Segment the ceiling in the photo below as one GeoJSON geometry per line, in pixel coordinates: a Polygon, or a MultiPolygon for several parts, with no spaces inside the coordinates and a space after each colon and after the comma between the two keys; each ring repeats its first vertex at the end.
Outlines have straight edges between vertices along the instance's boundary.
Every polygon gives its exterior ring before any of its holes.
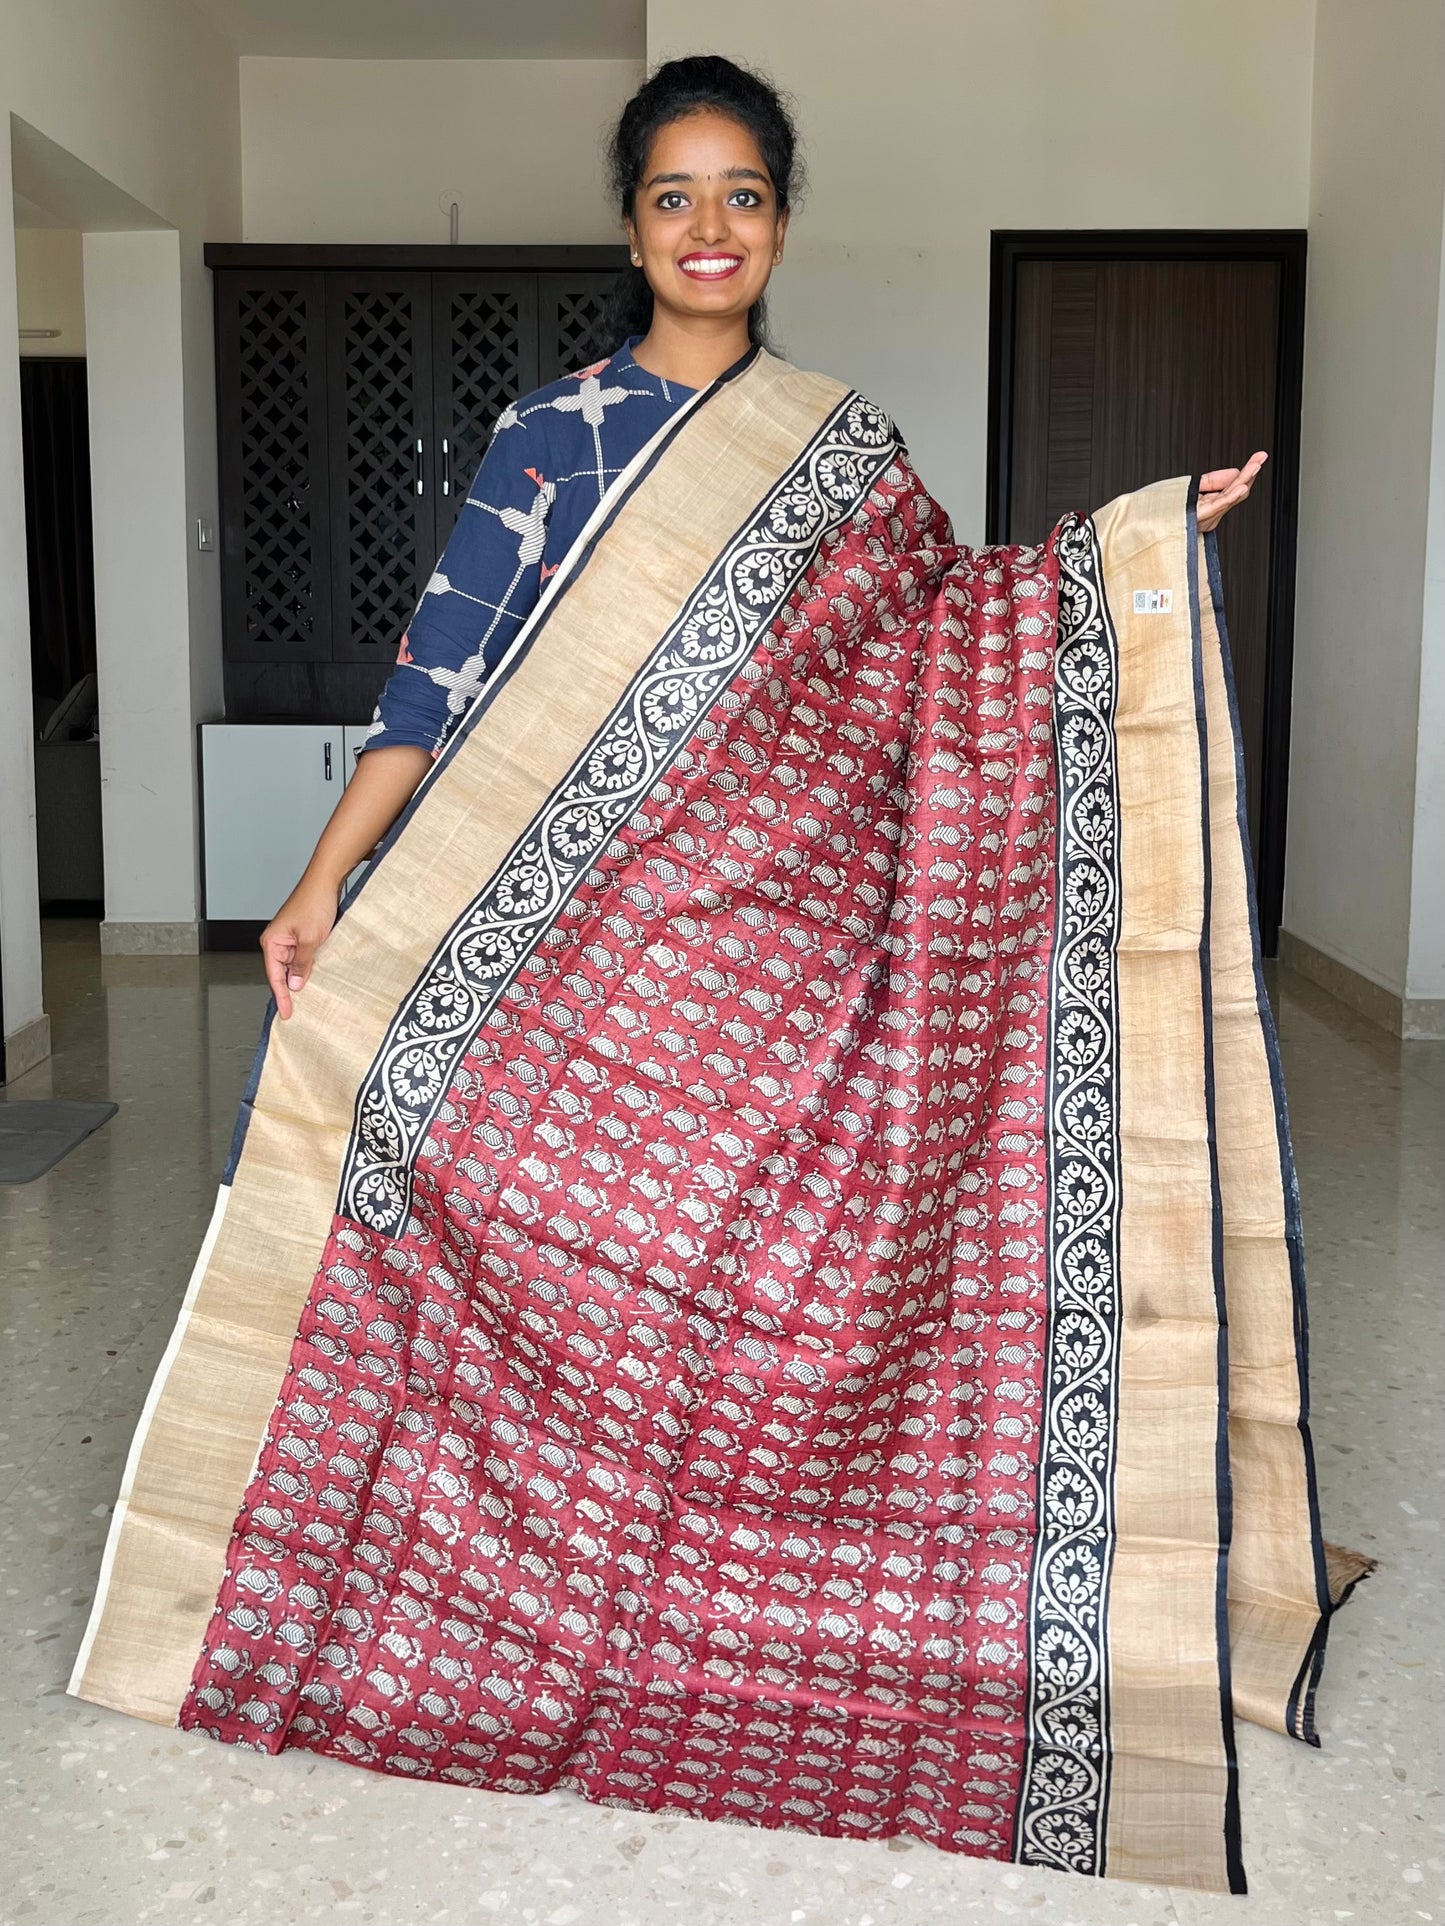
{"type": "Polygon", "coordinates": [[[366,59],[519,58],[609,58],[641,60],[645,57],[645,0],[472,0],[193,0],[237,52],[244,55],[301,56],[366,59]]]}

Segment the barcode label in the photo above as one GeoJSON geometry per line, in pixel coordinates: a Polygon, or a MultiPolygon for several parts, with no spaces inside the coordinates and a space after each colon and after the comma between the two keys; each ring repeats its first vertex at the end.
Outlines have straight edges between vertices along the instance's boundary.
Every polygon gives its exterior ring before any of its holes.
{"type": "Polygon", "coordinates": [[[1133,594],[1133,612],[1137,614],[1172,613],[1172,590],[1165,589],[1136,590],[1133,594]]]}

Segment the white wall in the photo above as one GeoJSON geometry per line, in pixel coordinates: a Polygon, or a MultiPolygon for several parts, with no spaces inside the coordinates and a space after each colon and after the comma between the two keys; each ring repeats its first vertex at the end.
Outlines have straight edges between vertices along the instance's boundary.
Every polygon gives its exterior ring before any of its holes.
{"type": "MultiPolygon", "coordinates": [[[[6,1037],[13,1037],[41,1023],[43,1008],[37,903],[32,710],[24,495],[18,363],[7,356],[0,368],[0,986],[6,1037]]],[[[5,215],[11,196],[11,153],[4,120],[0,120],[0,340],[13,340],[18,323],[16,282],[9,238],[14,231],[5,215]]]]}
{"type": "Polygon", "coordinates": [[[1409,1000],[1445,998],[1445,239],[1442,235],[1442,257],[1437,324],[1431,472],[1427,523],[1412,864],[1411,912],[1406,985],[1409,1000]]]}
{"type": "Polygon", "coordinates": [[[617,60],[337,60],[246,57],[242,61],[244,239],[274,242],[446,243],[449,219],[439,203],[445,189],[460,200],[459,239],[466,243],[554,243],[616,241],[621,237],[603,192],[601,148],[604,133],[641,77],[641,62],[617,60]]]}
{"type": "Polygon", "coordinates": [[[648,0],[648,58],[714,50],[760,66],[795,96],[812,182],[770,296],[778,333],[790,358],[856,383],[895,415],[921,473],[968,540],[982,540],[985,491],[990,230],[996,228],[1306,225],[1313,0],[1086,0],[775,0],[736,0],[724,10],[702,0],[648,0]]]}
{"type": "Polygon", "coordinates": [[[17,228],[15,233],[17,297],[20,327],[59,328],[57,339],[22,339],[19,344],[20,356],[85,356],[82,233],[68,228],[17,228]]]}
{"type": "Polygon", "coordinates": [[[184,359],[179,234],[172,228],[143,233],[93,233],[84,238],[84,300],[94,318],[88,364],[104,850],[107,924],[182,925],[167,946],[195,946],[183,929],[195,920],[193,784],[195,697],[210,679],[196,673],[190,659],[189,531],[183,387],[175,376],[184,359]]]}
{"type": "MultiPolygon", "coordinates": [[[[1438,856],[1442,711],[1438,660],[1421,691],[1427,519],[1440,316],[1442,203],[1445,193],[1445,12],[1427,0],[1319,0],[1315,73],[1299,561],[1285,928],[1396,995],[1423,995],[1442,995],[1438,856]],[[1411,955],[1412,895],[1418,908],[1416,955],[1411,955]],[[1423,770],[1417,835],[1417,762],[1423,770]]],[[[1436,429],[1436,472],[1445,455],[1436,429]]]]}
{"type": "MultiPolygon", "coordinates": [[[[194,778],[189,716],[214,711],[219,703],[219,586],[215,558],[186,545],[186,522],[215,510],[214,382],[209,278],[200,259],[204,240],[237,238],[240,230],[238,62],[198,10],[171,0],[46,0],[0,8],[0,210],[10,207],[10,137],[34,130],[78,163],[73,174],[116,190],[90,221],[80,186],[73,209],[53,209],[77,227],[116,226],[115,205],[134,206],[136,228],[172,228],[167,276],[174,317],[171,359],[160,375],[170,416],[183,422],[186,521],[155,551],[153,508],[144,495],[153,440],[146,422],[134,422],[131,446],[121,450],[102,436],[92,485],[106,497],[111,542],[129,551],[136,572],[153,563],[144,591],[108,608],[103,636],[102,703],[163,679],[184,693],[186,742],[174,717],[159,717],[149,759],[154,807],[178,832],[153,847],[141,842],[107,903],[108,921],[192,923],[196,915],[194,778]]],[[[0,917],[7,1031],[38,1017],[42,993],[35,894],[26,578],[17,367],[14,359],[0,370],[0,917]]],[[[148,351],[133,363],[122,350],[156,297],[145,273],[111,282],[106,307],[86,316],[87,351],[97,375],[89,393],[93,427],[124,406],[133,373],[146,374],[148,351]]],[[[0,329],[14,339],[15,230],[0,211],[0,329]]],[[[133,258],[156,264],[145,233],[133,258]]]]}

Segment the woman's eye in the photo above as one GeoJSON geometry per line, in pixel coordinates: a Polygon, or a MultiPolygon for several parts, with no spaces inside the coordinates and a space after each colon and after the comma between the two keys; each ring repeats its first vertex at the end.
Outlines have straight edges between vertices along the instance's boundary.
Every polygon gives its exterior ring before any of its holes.
{"type": "Polygon", "coordinates": [[[735,204],[749,207],[762,206],[762,197],[756,190],[746,189],[738,189],[729,199],[735,204]]]}
{"type": "Polygon", "coordinates": [[[685,198],[680,192],[674,190],[665,193],[659,197],[657,204],[659,208],[665,211],[671,211],[684,204],[685,198]]]}

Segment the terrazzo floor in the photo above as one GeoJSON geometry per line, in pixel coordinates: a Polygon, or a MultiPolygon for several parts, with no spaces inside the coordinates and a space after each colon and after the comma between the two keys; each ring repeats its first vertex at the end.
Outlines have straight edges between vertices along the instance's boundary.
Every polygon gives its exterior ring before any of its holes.
{"type": "Polygon", "coordinates": [[[120,1113],[41,1181],[0,1191],[4,1395],[0,1441],[0,1568],[5,1608],[0,1676],[0,1921],[27,1926],[129,1926],[133,1922],[483,1926],[953,1926],[977,1919],[1144,1926],[1393,1926],[1445,1920],[1441,1851],[1441,1223],[1445,1045],[1397,1044],[1294,976],[1277,985],[1311,1269],[1315,1425],[1326,1532],[1382,1561],[1334,1624],[1319,1707],[1325,1749],[1317,1753],[1247,1726],[1239,1731],[1248,1898],[1083,1881],[946,1855],[921,1844],[845,1842],[597,1809],[563,1793],[532,1799],[387,1779],[296,1752],[271,1760],[106,1713],[65,1696],[127,1447],[205,1226],[265,1001],[251,957],[100,959],[93,923],[48,926],[45,964],[56,1055],[0,1097],[113,1097],[120,1113]]]}

